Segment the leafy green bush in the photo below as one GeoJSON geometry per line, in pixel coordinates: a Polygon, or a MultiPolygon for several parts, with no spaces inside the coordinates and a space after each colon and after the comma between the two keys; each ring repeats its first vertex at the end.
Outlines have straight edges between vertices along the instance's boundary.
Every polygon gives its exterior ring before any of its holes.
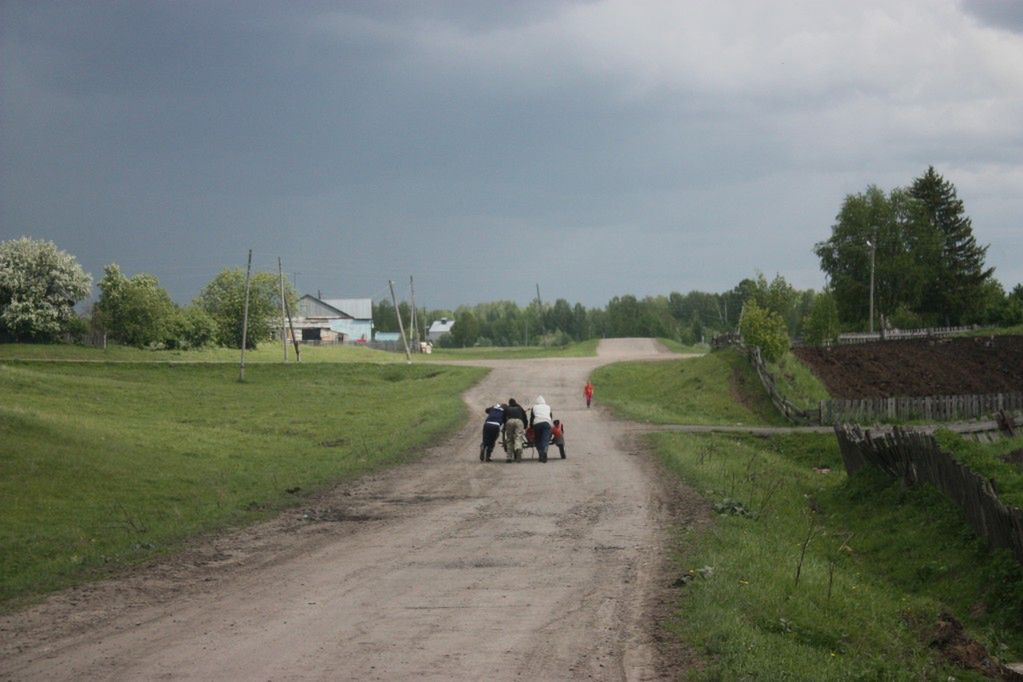
{"type": "Polygon", "coordinates": [[[216,323],[212,317],[201,308],[192,305],[185,308],[178,308],[167,324],[167,332],[164,342],[165,348],[186,350],[203,348],[214,344],[218,331],[216,323]]]}
{"type": "Polygon", "coordinates": [[[837,304],[832,294],[825,292],[815,297],[810,311],[804,319],[802,327],[804,337],[807,342],[814,345],[820,345],[832,342],[837,338],[840,332],[840,324],[837,304]]]}
{"type": "Polygon", "coordinates": [[[740,323],[740,333],[746,343],[760,348],[764,358],[770,362],[777,362],[789,348],[789,339],[785,320],[776,312],[762,308],[752,301],[747,301],[740,323]]]}
{"type": "Polygon", "coordinates": [[[104,275],[98,284],[101,293],[95,311],[97,319],[111,336],[124,344],[141,348],[158,344],[166,336],[167,328],[177,309],[166,290],[161,287],[156,276],[146,273],[138,273],[129,278],[124,275],[117,264],[110,264],[104,268],[104,275]]]}
{"type": "Polygon", "coordinates": [[[926,327],[926,320],[919,314],[911,311],[907,306],[903,305],[898,307],[894,313],[887,318],[891,326],[897,329],[914,329],[926,327]]]}

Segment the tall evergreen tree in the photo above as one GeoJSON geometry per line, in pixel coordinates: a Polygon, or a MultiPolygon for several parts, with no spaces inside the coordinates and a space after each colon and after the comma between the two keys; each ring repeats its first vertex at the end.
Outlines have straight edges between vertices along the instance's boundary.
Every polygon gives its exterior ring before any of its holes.
{"type": "Polygon", "coordinates": [[[925,174],[914,181],[908,193],[916,200],[922,223],[932,231],[940,248],[939,261],[932,270],[932,279],[927,283],[921,305],[921,312],[934,315],[948,324],[956,324],[971,320],[983,298],[986,284],[994,272],[994,268],[985,268],[985,257],[988,247],[978,245],[973,233],[971,219],[965,215],[963,202],[958,198],[954,185],[947,181],[930,166],[925,174]]]}

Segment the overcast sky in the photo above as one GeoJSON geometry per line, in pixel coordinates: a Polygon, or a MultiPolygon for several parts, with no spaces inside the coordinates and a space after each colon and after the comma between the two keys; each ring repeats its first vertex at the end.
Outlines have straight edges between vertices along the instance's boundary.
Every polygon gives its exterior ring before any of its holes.
{"type": "Polygon", "coordinates": [[[1023,279],[1023,3],[988,0],[883,0],[779,2],[456,0],[432,2],[56,2],[0,0],[0,240],[24,235],[55,241],[98,279],[104,265],[116,261],[126,273],[151,272],[184,304],[223,267],[243,267],[250,247],[257,268],[276,271],[278,255],[301,293],[380,299],[394,278],[401,297],[415,275],[417,304],[440,307],[502,299],[528,302],[539,282],[542,295],[601,307],[614,295],[726,290],[758,270],[807,289],[824,283],[812,245],[827,238],[844,197],[875,183],[886,190],[909,184],[931,165],[955,185],[999,279],[1009,289],[1023,279]]]}

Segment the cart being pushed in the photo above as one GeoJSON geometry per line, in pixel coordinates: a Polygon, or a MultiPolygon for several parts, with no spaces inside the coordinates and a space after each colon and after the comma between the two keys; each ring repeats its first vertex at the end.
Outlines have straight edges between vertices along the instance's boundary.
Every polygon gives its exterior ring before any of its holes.
{"type": "MultiPolygon", "coordinates": [[[[525,454],[528,449],[533,451],[533,458],[536,458],[536,452],[535,433],[533,427],[529,426],[520,433],[519,437],[519,448],[525,454]]],[[[508,457],[512,457],[515,449],[509,439],[505,431],[502,430],[501,439],[502,437],[502,447],[508,457]]]]}

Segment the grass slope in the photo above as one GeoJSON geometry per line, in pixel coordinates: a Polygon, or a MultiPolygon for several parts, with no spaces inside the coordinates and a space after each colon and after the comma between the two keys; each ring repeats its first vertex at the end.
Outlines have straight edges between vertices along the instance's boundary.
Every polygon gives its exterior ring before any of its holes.
{"type": "Polygon", "coordinates": [[[459,395],[486,371],[461,367],[351,364],[255,365],[248,369],[246,384],[238,383],[236,367],[215,365],[0,363],[0,394],[18,398],[0,403],[0,603],[64,587],[169,549],[198,532],[259,520],[309,493],[411,455],[419,447],[461,423],[465,411],[459,395]]]}
{"type": "Polygon", "coordinates": [[[624,417],[645,422],[665,424],[686,424],[781,425],[788,424],[771,403],[747,360],[733,349],[728,348],[696,358],[674,361],[638,362],[617,363],[599,368],[591,375],[601,403],[609,405],[624,417]]]}
{"type": "Polygon", "coordinates": [[[966,530],[956,509],[930,487],[904,491],[898,483],[870,475],[846,481],[833,437],[812,435],[779,436],[768,438],[662,434],[655,437],[656,447],[666,465],[707,497],[722,514],[710,529],[681,535],[677,585],[682,585],[678,616],[669,628],[703,652],[708,659],[700,679],[982,679],[977,675],[950,667],[927,643],[940,612],[949,608],[998,656],[1018,659],[1023,652],[1023,580],[1019,566],[1003,552],[990,553],[966,530]],[[801,551],[812,526],[814,530],[801,563],[801,551]],[[816,473],[814,466],[830,466],[830,474],[816,473]]]}
{"type": "Polygon", "coordinates": [[[801,362],[792,352],[788,351],[777,363],[768,363],[767,368],[771,375],[775,378],[776,386],[781,394],[799,408],[816,410],[821,400],[828,400],[832,397],[821,381],[813,374],[812,370],[801,362]]]}
{"type": "Polygon", "coordinates": [[[698,343],[690,345],[686,345],[672,339],[662,338],[657,339],[660,343],[673,352],[683,354],[705,354],[711,351],[709,344],[703,343],[698,343]]]}
{"type": "Polygon", "coordinates": [[[935,437],[945,451],[953,453],[958,461],[972,469],[975,473],[994,481],[999,499],[1007,505],[1023,509],[1023,435],[990,443],[978,443],[946,430],[939,430],[935,437]],[[1009,453],[1017,453],[1014,462],[1005,461],[1009,453]]]}

